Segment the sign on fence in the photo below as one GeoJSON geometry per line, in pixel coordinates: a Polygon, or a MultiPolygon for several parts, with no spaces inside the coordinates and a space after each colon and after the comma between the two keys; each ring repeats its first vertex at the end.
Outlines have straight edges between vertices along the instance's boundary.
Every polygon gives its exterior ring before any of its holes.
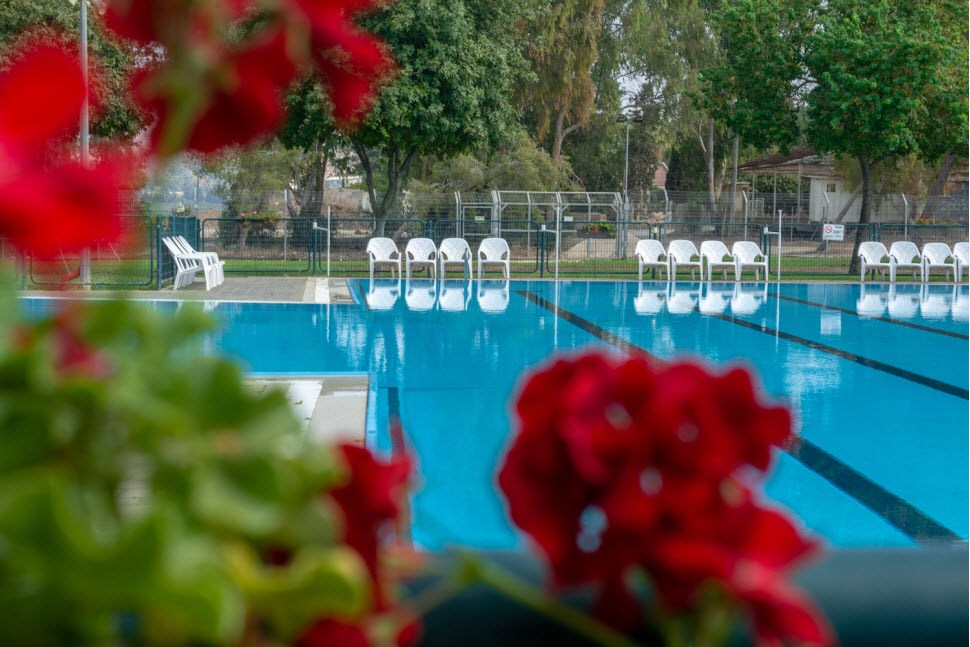
{"type": "Polygon", "coordinates": [[[826,223],[823,228],[823,240],[828,241],[843,241],[844,237],[844,225],[840,224],[830,224],[826,223]]]}

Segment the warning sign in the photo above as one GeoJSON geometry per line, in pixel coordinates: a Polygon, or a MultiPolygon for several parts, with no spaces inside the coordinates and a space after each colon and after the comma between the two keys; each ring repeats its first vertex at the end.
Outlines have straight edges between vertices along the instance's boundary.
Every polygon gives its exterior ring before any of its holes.
{"type": "Polygon", "coordinates": [[[826,223],[823,227],[823,240],[828,241],[844,241],[844,225],[840,224],[830,224],[826,223]]]}

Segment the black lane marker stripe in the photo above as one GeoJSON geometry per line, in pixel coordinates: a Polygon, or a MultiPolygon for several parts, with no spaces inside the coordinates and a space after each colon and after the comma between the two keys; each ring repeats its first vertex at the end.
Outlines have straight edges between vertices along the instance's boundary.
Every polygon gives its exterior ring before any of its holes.
{"type": "Polygon", "coordinates": [[[809,441],[802,438],[797,438],[786,451],[808,468],[835,485],[881,517],[916,542],[922,544],[932,544],[961,542],[961,537],[904,500],[881,487],[858,472],[809,441]]]}
{"type": "MultiPolygon", "coordinates": [[[[933,519],[905,500],[890,492],[814,444],[802,438],[797,438],[785,451],[807,468],[876,514],[918,544],[930,544],[963,542],[960,536],[933,519]]],[[[657,363],[665,363],[638,346],[529,291],[515,291],[520,295],[615,347],[622,350],[646,355],[657,363]]]]}
{"type": "Polygon", "coordinates": [[[517,294],[553,313],[562,319],[571,323],[583,330],[622,351],[633,354],[644,356],[651,362],[662,363],[664,362],[639,346],[566,310],[528,290],[516,290],[517,294]]]}
{"type": "Polygon", "coordinates": [[[796,343],[823,352],[908,380],[963,399],[970,399],[970,393],[968,389],[962,388],[919,374],[836,348],[752,322],[726,315],[706,312],[706,316],[712,317],[796,343]]]}
{"type": "Polygon", "coordinates": [[[907,327],[928,332],[957,338],[965,340],[970,340],[970,336],[957,332],[949,331],[883,316],[877,317],[859,314],[857,311],[782,295],[770,291],[769,296],[787,301],[839,312],[847,313],[863,319],[870,319],[907,327]]]}

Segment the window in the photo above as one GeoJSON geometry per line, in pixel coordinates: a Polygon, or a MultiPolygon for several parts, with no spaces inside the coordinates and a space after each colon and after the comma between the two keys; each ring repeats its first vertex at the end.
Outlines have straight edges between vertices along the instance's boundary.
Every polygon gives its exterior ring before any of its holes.
{"type": "Polygon", "coordinates": [[[833,193],[837,192],[837,184],[835,183],[828,183],[825,188],[826,193],[833,193]]]}

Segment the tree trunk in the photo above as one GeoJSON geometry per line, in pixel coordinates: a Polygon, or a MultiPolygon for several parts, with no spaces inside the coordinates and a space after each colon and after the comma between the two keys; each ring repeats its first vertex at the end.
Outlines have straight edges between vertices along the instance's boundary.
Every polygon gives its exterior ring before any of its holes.
{"type": "Polygon", "coordinates": [[[954,152],[949,152],[943,159],[938,175],[928,195],[922,212],[921,217],[930,220],[934,217],[937,208],[939,204],[939,199],[942,194],[951,170],[955,162],[956,156],[954,152]]]}
{"type": "Polygon", "coordinates": [[[394,144],[385,152],[386,162],[386,172],[388,180],[388,189],[380,201],[378,201],[374,179],[372,161],[365,145],[352,137],[352,145],[364,170],[365,179],[374,219],[374,237],[384,237],[386,220],[393,206],[399,202],[403,181],[417,152],[412,147],[401,160],[401,151],[398,145],[394,144]]]}
{"type": "Polygon", "coordinates": [[[578,129],[582,125],[578,123],[565,127],[565,110],[561,110],[557,117],[556,126],[553,138],[553,144],[551,154],[551,159],[555,162],[559,162],[561,158],[563,141],[570,133],[578,129]]]}
{"type": "Polygon", "coordinates": [[[714,163],[714,123],[713,119],[707,119],[706,130],[705,143],[703,147],[706,171],[707,203],[706,207],[708,220],[714,220],[717,214],[715,176],[714,163]]]}
{"type": "Polygon", "coordinates": [[[731,186],[730,194],[728,200],[727,220],[733,223],[735,220],[735,208],[737,181],[737,172],[739,148],[739,136],[734,136],[732,142],[732,163],[731,186]]]}
{"type": "Polygon", "coordinates": [[[870,161],[865,153],[859,153],[858,158],[862,175],[862,199],[859,222],[856,231],[855,239],[850,262],[849,273],[854,274],[858,272],[859,266],[858,251],[861,243],[869,239],[868,229],[863,226],[869,224],[871,219],[872,195],[872,182],[870,161]]]}

